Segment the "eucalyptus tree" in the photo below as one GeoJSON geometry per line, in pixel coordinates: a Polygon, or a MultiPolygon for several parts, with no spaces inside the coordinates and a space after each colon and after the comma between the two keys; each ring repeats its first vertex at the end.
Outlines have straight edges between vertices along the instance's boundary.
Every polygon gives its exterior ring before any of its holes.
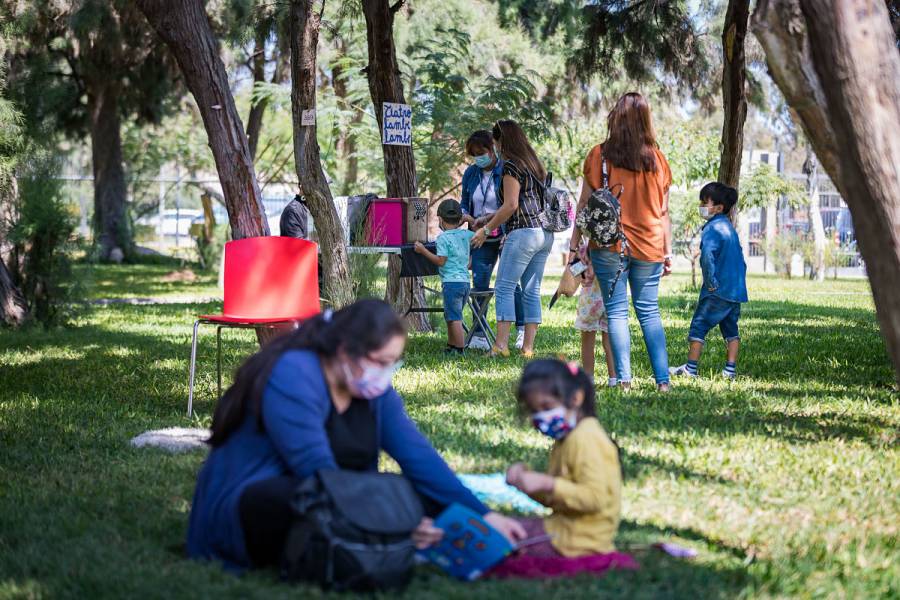
{"type": "Polygon", "coordinates": [[[800,121],[816,155],[850,208],[860,251],[864,259],[882,332],[900,386],[900,267],[900,140],[895,133],[900,130],[900,55],[898,51],[897,22],[884,0],[859,0],[851,3],[840,0],[760,0],[753,15],[753,30],[765,50],[771,75],[800,121]]]}
{"type": "Polygon", "coordinates": [[[13,67],[10,80],[13,92],[24,112],[27,136],[45,138],[61,134],[74,138],[89,136],[94,184],[94,231],[100,259],[109,259],[116,247],[127,254],[132,246],[132,234],[127,209],[127,186],[122,154],[121,128],[124,119],[159,123],[176,86],[174,62],[131,2],[127,0],[31,0],[4,5],[1,15],[16,21],[16,45],[11,50],[13,67]]]}
{"type": "Polygon", "coordinates": [[[6,48],[4,32],[0,29],[0,322],[13,326],[21,325],[28,318],[28,306],[5,262],[7,248],[6,243],[9,231],[13,224],[12,203],[16,191],[14,171],[22,146],[21,114],[12,102],[4,97],[6,70],[6,63],[4,59],[6,48]]]}
{"type": "Polygon", "coordinates": [[[202,0],[136,0],[136,4],[160,39],[164,41],[176,59],[185,83],[195,99],[202,118],[217,170],[234,239],[269,235],[269,230],[247,137],[236,107],[225,67],[220,55],[219,45],[202,0]]]}

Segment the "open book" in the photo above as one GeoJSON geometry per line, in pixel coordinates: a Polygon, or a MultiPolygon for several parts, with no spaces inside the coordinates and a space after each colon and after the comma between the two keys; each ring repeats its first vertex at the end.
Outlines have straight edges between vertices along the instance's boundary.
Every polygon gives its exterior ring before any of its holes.
{"type": "Polygon", "coordinates": [[[474,580],[519,548],[548,540],[550,536],[542,536],[525,540],[514,546],[498,531],[489,525],[483,518],[473,511],[459,504],[453,504],[436,518],[434,525],[445,532],[442,541],[423,551],[425,556],[453,577],[464,580],[474,580]]]}

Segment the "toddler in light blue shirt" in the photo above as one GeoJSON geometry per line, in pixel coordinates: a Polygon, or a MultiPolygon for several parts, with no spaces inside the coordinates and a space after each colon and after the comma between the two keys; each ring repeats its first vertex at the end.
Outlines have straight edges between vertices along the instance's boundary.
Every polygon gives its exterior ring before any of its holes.
{"type": "Polygon", "coordinates": [[[416,242],[414,251],[425,256],[429,261],[438,266],[441,278],[445,319],[448,331],[448,344],[445,352],[451,354],[462,354],[464,350],[464,331],[462,325],[462,314],[470,289],[469,277],[470,251],[470,242],[475,233],[466,229],[462,229],[462,212],[460,204],[455,200],[450,199],[442,201],[437,210],[443,232],[438,237],[436,243],[436,254],[431,252],[420,242],[416,242]]]}

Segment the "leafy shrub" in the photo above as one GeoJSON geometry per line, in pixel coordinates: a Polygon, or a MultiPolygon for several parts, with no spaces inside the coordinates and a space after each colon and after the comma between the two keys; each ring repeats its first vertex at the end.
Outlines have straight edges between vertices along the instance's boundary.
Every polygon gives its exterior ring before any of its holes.
{"type": "Polygon", "coordinates": [[[804,263],[807,264],[812,242],[807,237],[801,234],[792,232],[784,232],[773,239],[767,246],[767,256],[774,266],[777,273],[788,278],[791,278],[790,268],[793,255],[798,254],[804,258],[804,263]]]}
{"type": "Polygon", "coordinates": [[[70,281],[71,265],[71,252],[74,247],[75,220],[62,199],[62,181],[55,176],[59,173],[59,162],[46,152],[33,152],[20,163],[18,171],[18,194],[14,201],[14,220],[8,237],[13,246],[14,263],[23,294],[35,319],[46,326],[65,323],[69,314],[64,308],[75,290],[70,281]]]}

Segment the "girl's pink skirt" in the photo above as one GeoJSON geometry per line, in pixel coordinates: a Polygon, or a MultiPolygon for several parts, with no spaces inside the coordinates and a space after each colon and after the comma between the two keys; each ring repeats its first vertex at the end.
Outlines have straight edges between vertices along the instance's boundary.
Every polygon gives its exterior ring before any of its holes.
{"type": "MultiPolygon", "coordinates": [[[[487,577],[500,578],[513,578],[540,579],[572,576],[585,573],[587,574],[600,575],[611,569],[619,569],[634,570],[640,567],[633,557],[625,553],[615,552],[574,557],[563,557],[552,545],[549,540],[525,547],[509,557],[487,573],[487,577]]],[[[528,539],[546,535],[542,518],[519,518],[519,522],[525,527],[528,539]]]]}

